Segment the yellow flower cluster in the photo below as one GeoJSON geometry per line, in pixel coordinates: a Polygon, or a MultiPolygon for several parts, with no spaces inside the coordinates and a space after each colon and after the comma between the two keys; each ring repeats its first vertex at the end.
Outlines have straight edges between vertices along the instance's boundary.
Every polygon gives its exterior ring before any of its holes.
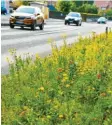
{"type": "Polygon", "coordinates": [[[68,79],[68,75],[65,73],[64,72],[62,82],[66,82],[68,79]]]}

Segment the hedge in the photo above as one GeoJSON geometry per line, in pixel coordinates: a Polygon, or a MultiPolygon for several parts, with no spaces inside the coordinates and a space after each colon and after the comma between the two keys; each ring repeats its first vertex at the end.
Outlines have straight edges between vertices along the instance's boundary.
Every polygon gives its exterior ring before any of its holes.
{"type": "MultiPolygon", "coordinates": [[[[64,13],[56,11],[50,11],[49,13],[49,17],[52,18],[60,19],[64,19],[65,17],[68,13],[64,13]]],[[[83,20],[84,21],[88,20],[86,19],[89,18],[99,18],[101,16],[97,14],[85,13],[81,13],[83,20]]]]}

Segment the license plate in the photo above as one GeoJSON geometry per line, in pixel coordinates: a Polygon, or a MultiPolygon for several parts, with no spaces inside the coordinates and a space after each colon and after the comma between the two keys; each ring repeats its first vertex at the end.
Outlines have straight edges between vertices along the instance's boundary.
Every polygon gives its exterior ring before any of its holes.
{"type": "Polygon", "coordinates": [[[23,24],[23,20],[20,20],[16,21],[16,23],[21,24],[23,24]]]}
{"type": "Polygon", "coordinates": [[[72,22],[74,21],[69,21],[72,22]]]}

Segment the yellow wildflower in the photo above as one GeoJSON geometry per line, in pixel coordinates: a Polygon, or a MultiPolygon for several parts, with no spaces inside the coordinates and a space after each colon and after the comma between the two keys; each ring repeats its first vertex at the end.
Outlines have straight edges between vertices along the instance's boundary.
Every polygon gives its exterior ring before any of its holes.
{"type": "Polygon", "coordinates": [[[62,82],[66,82],[66,79],[62,79],[61,83],[62,82]]]}
{"type": "Polygon", "coordinates": [[[45,120],[44,116],[42,119],[41,117],[42,122],[46,121],[45,120]]]}
{"type": "Polygon", "coordinates": [[[61,114],[60,113],[59,118],[63,118],[63,115],[61,114]]]}
{"type": "Polygon", "coordinates": [[[23,109],[26,110],[29,108],[26,106],[24,106],[23,109]]]}
{"type": "Polygon", "coordinates": [[[66,88],[69,88],[70,86],[70,84],[66,84],[66,88]]]}
{"type": "Polygon", "coordinates": [[[66,82],[68,79],[68,75],[64,73],[63,76],[62,82],[66,82]]]}
{"type": "Polygon", "coordinates": [[[38,93],[37,91],[35,97],[38,97],[38,93]]]}
{"type": "Polygon", "coordinates": [[[9,64],[10,62],[10,61],[9,57],[6,57],[6,60],[9,64]]]}
{"type": "Polygon", "coordinates": [[[67,77],[68,76],[65,72],[63,75],[63,77],[67,77]]]}
{"type": "Polygon", "coordinates": [[[44,87],[40,87],[39,89],[40,91],[44,91],[44,87]]]}
{"type": "Polygon", "coordinates": [[[112,94],[112,91],[110,90],[108,90],[108,93],[112,94]]]}
{"type": "Polygon", "coordinates": [[[51,99],[47,100],[47,103],[50,103],[51,101],[51,99]]]}
{"type": "Polygon", "coordinates": [[[49,115],[47,115],[47,118],[50,119],[52,117],[49,115]]]}
{"type": "Polygon", "coordinates": [[[39,55],[37,54],[35,55],[36,59],[40,59],[39,55]]]}

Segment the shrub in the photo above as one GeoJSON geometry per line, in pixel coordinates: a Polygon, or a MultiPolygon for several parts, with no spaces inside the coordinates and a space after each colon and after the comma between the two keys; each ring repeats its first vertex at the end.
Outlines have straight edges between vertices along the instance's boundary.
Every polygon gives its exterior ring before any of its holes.
{"type": "Polygon", "coordinates": [[[59,0],[56,5],[56,9],[61,12],[66,13],[70,12],[71,6],[71,2],[69,1],[63,1],[59,0]]]}
{"type": "Polygon", "coordinates": [[[78,8],[78,12],[86,13],[90,13],[97,14],[98,12],[98,8],[94,5],[86,4],[84,4],[78,8]]]}
{"type": "Polygon", "coordinates": [[[110,9],[106,11],[106,16],[108,16],[112,17],[112,9],[110,9]]]}
{"type": "Polygon", "coordinates": [[[46,125],[75,125],[73,124],[80,125],[110,125],[112,122],[112,64],[111,66],[112,58],[112,50],[111,52],[112,44],[112,31],[108,35],[102,34],[99,35],[93,34],[92,38],[85,38],[79,37],[79,42],[67,46],[66,41],[66,36],[62,36],[64,41],[64,46],[58,49],[55,44],[51,42],[52,48],[52,55],[42,59],[37,54],[33,60],[29,55],[25,55],[26,59],[24,60],[19,56],[18,58],[13,50],[12,54],[15,60],[15,65],[9,62],[10,68],[10,72],[7,76],[2,76],[2,124],[5,125],[46,125]]]}
{"type": "Polygon", "coordinates": [[[95,19],[101,16],[97,14],[85,13],[81,13],[83,20],[84,21],[88,20],[87,19],[87,18],[91,18],[95,19]]]}

